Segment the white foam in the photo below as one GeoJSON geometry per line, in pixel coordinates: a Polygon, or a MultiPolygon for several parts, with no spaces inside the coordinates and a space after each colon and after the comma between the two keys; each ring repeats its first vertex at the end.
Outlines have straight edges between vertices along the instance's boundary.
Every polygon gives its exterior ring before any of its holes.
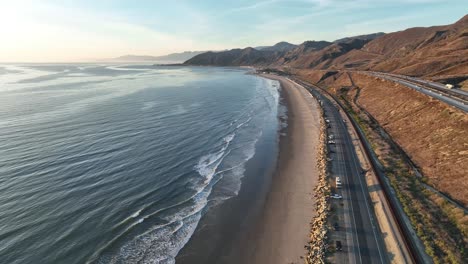
{"type": "Polygon", "coordinates": [[[204,185],[203,187],[210,182],[215,174],[218,167],[221,163],[223,159],[228,153],[225,153],[230,143],[234,139],[235,135],[234,133],[228,135],[223,138],[224,144],[218,151],[205,155],[200,158],[198,163],[195,167],[195,169],[204,179],[203,183],[204,185]]]}
{"type": "Polygon", "coordinates": [[[153,230],[142,235],[136,237],[121,247],[119,251],[115,255],[102,257],[98,262],[101,263],[156,263],[173,264],[178,253],[187,242],[192,235],[202,214],[196,213],[181,220],[173,222],[161,228],[153,230]]]}
{"type": "Polygon", "coordinates": [[[227,136],[223,138],[224,142],[228,144],[234,139],[235,135],[233,132],[232,134],[230,134],[227,136]]]}
{"type": "Polygon", "coordinates": [[[238,129],[244,126],[245,124],[249,123],[252,119],[252,118],[250,115],[249,118],[245,121],[241,123],[240,123],[235,127],[238,129]]]}
{"type": "Polygon", "coordinates": [[[110,66],[104,67],[111,70],[120,71],[148,71],[152,69],[137,68],[139,69],[129,68],[124,67],[127,65],[123,65],[119,66],[110,66]]]}
{"type": "Polygon", "coordinates": [[[137,218],[135,217],[139,216],[142,211],[142,209],[139,210],[130,216],[133,218],[137,218]]]}
{"type": "MultiPolygon", "coordinates": [[[[123,245],[116,254],[101,256],[98,263],[175,263],[175,258],[178,253],[189,240],[196,228],[201,217],[201,212],[207,203],[209,194],[211,193],[211,187],[203,189],[194,196],[191,201],[192,205],[185,207],[173,214],[164,218],[167,222],[166,224],[158,225],[137,236],[123,245]]],[[[144,217],[138,220],[138,223],[142,223],[147,217],[144,217]]]]}
{"type": "Polygon", "coordinates": [[[150,109],[155,107],[158,104],[155,102],[144,102],[142,107],[140,108],[142,111],[146,111],[150,109]]]}
{"type": "MultiPolygon", "coordinates": [[[[202,212],[208,203],[208,199],[215,183],[213,179],[215,175],[219,175],[215,179],[223,181],[221,186],[227,188],[226,196],[216,197],[214,202],[226,200],[237,195],[240,191],[247,163],[255,154],[255,146],[262,134],[261,126],[247,126],[253,120],[253,124],[261,124],[263,118],[282,115],[277,107],[279,101],[278,88],[274,87],[275,82],[269,82],[267,86],[268,91],[264,91],[257,86],[255,97],[238,119],[230,124],[235,132],[224,136],[220,146],[208,154],[201,156],[194,168],[200,175],[201,179],[193,179],[192,184],[196,193],[187,206],[183,203],[167,210],[173,210],[180,206],[185,206],[166,217],[167,223],[156,226],[125,243],[116,254],[110,256],[110,260],[105,258],[101,258],[106,263],[174,263],[178,253],[189,240],[196,228],[202,215],[202,212]],[[259,108],[267,107],[267,112],[257,112],[259,108]],[[268,112],[268,107],[278,112],[272,113],[268,112]],[[245,120],[239,124],[239,120],[245,120]],[[234,140],[237,136],[240,140],[234,140]],[[257,105],[258,101],[262,105],[257,105]]],[[[145,221],[151,216],[140,217],[138,224],[145,221]]],[[[263,81],[258,85],[265,85],[263,81]]]]}

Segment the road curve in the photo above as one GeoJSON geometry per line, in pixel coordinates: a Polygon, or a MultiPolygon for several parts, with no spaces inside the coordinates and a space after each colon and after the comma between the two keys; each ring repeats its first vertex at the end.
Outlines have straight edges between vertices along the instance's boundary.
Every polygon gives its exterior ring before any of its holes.
{"type": "MultiPolygon", "coordinates": [[[[448,104],[461,110],[468,113],[468,105],[467,101],[458,98],[453,96],[449,96],[444,94],[440,92],[435,91],[427,86],[433,86],[432,82],[428,82],[424,85],[422,81],[417,84],[406,80],[404,80],[389,74],[376,72],[365,72],[365,74],[372,76],[381,78],[398,83],[417,91],[448,104]]],[[[459,91],[462,97],[464,95],[464,91],[459,91]]]]}

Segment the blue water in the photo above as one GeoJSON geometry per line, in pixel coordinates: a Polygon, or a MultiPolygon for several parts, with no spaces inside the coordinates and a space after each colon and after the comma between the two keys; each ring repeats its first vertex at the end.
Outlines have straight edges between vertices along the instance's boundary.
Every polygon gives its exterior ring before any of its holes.
{"type": "Polygon", "coordinates": [[[173,263],[176,255],[190,238],[203,214],[212,208],[237,195],[242,185],[246,162],[256,155],[256,144],[264,132],[279,128],[278,114],[281,110],[277,82],[246,74],[248,70],[235,68],[169,67],[142,65],[95,65],[38,64],[34,65],[0,65],[0,263],[173,263]]]}

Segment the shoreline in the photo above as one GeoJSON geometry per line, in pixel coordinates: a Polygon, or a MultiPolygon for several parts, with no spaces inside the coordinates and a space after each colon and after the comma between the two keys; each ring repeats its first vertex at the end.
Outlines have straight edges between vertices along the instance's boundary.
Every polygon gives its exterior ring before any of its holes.
{"type": "Polygon", "coordinates": [[[200,223],[199,229],[177,256],[176,263],[262,263],[268,264],[303,263],[308,253],[307,249],[310,239],[311,223],[315,215],[315,206],[314,189],[319,179],[319,170],[317,166],[320,130],[320,113],[317,101],[303,88],[280,76],[262,74],[258,77],[278,80],[281,86],[280,95],[287,109],[288,127],[279,129],[275,150],[270,157],[252,161],[252,175],[246,176],[239,196],[231,199],[209,212],[200,223]],[[262,165],[263,159],[270,161],[262,165]]]}
{"type": "Polygon", "coordinates": [[[260,216],[255,225],[247,237],[241,250],[240,263],[297,263],[304,262],[305,257],[308,252],[306,248],[310,239],[310,224],[316,213],[314,207],[316,201],[313,191],[318,182],[319,176],[319,170],[317,166],[320,130],[320,113],[317,101],[303,88],[280,76],[261,74],[262,77],[279,81],[282,89],[282,95],[288,109],[288,120],[287,135],[280,138],[279,147],[279,152],[276,169],[273,175],[271,186],[260,216]]]}

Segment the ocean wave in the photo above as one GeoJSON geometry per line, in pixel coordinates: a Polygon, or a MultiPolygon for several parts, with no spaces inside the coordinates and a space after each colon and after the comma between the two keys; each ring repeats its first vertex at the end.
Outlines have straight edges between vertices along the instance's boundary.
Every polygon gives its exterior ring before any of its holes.
{"type": "Polygon", "coordinates": [[[143,209],[141,209],[139,210],[130,216],[133,218],[135,218],[139,216],[143,209]]]}
{"type": "Polygon", "coordinates": [[[252,118],[250,115],[249,117],[246,121],[239,123],[236,127],[236,129],[238,129],[242,127],[246,124],[250,122],[252,119],[252,118]]]}
{"type": "Polygon", "coordinates": [[[144,102],[142,107],[140,108],[142,111],[146,111],[155,107],[158,104],[155,102],[144,102]]]}
{"type": "Polygon", "coordinates": [[[117,253],[103,256],[98,260],[98,263],[158,263],[171,264],[175,263],[175,258],[180,250],[188,241],[195,230],[196,226],[200,219],[201,215],[200,213],[194,213],[180,220],[175,221],[138,236],[124,244],[117,253]]]}
{"type": "MultiPolygon", "coordinates": [[[[212,188],[215,183],[212,180],[218,167],[225,156],[229,154],[228,147],[236,135],[233,133],[226,136],[222,138],[223,144],[219,150],[201,157],[198,163],[194,168],[203,178],[203,182],[195,184],[196,193],[188,199],[171,206],[141,217],[135,222],[128,227],[124,233],[128,233],[131,229],[144,222],[151,217],[160,214],[165,211],[175,211],[161,218],[167,222],[161,225],[157,225],[149,229],[123,245],[117,253],[104,254],[98,259],[98,263],[113,263],[128,262],[133,263],[137,262],[142,263],[175,263],[175,258],[177,254],[188,241],[192,235],[200,219],[202,210],[206,207],[212,188]]],[[[131,215],[131,218],[137,218],[144,209],[141,209],[131,215]]],[[[99,251],[104,251],[119,239],[117,238],[99,251]]],[[[128,218],[123,222],[128,222],[128,218]]]]}
{"type": "Polygon", "coordinates": [[[218,167],[221,163],[223,159],[226,155],[226,151],[229,146],[230,142],[235,138],[235,134],[230,134],[223,138],[224,145],[221,148],[221,149],[215,152],[205,155],[200,158],[198,163],[195,167],[195,169],[204,179],[204,184],[207,184],[212,179],[215,174],[218,167]]]}
{"type": "MultiPolygon", "coordinates": [[[[208,184],[202,188],[191,198],[184,203],[190,203],[182,208],[172,207],[164,210],[174,209],[173,213],[168,214],[161,218],[167,223],[154,226],[143,233],[138,235],[119,248],[118,252],[105,254],[99,258],[98,263],[175,263],[175,258],[179,252],[188,241],[195,230],[202,215],[202,211],[205,207],[212,189],[213,184],[208,184]]],[[[139,218],[132,226],[133,227],[144,222],[147,219],[154,214],[139,218]]]]}

